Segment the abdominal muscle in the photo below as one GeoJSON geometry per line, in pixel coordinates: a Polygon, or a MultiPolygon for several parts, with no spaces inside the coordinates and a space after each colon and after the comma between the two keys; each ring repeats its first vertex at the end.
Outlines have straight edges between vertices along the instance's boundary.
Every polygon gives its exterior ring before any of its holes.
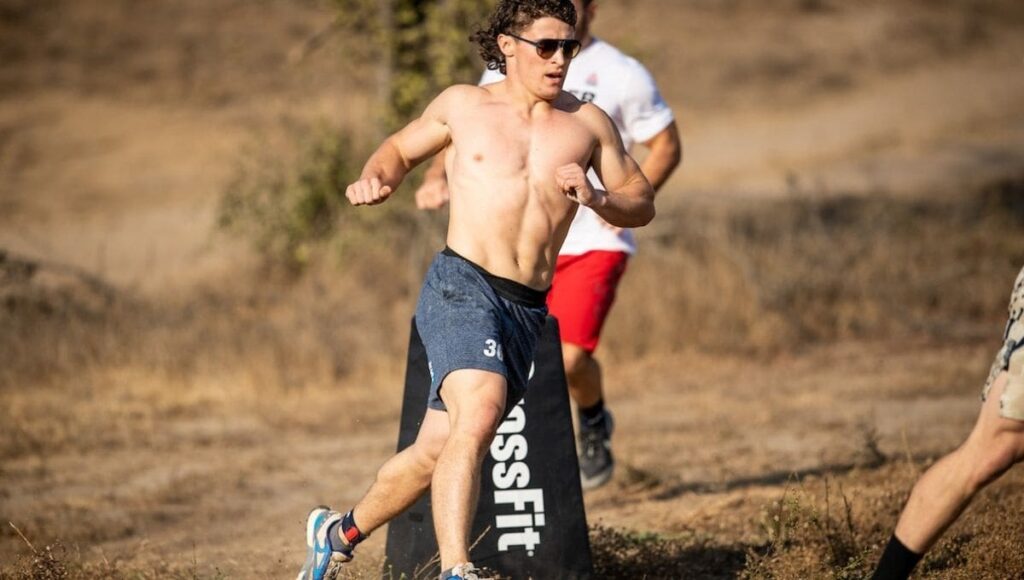
{"type": "Polygon", "coordinates": [[[540,103],[528,115],[496,98],[485,88],[476,93],[480,100],[467,102],[448,118],[452,138],[444,156],[450,191],[450,213],[447,243],[455,251],[494,275],[512,280],[538,290],[550,287],[558,251],[567,233],[577,205],[556,189],[555,172],[558,167],[571,163],[586,165],[593,151],[593,134],[571,114],[540,103]]]}
{"type": "Polygon", "coordinates": [[[449,159],[450,213],[447,243],[456,252],[494,275],[513,280],[537,290],[550,288],[556,258],[575,212],[576,204],[555,192],[553,174],[544,181],[546,188],[534,183],[528,170],[509,172],[505,166],[505,176],[486,175],[486,167],[459,170],[459,159],[449,159]]]}

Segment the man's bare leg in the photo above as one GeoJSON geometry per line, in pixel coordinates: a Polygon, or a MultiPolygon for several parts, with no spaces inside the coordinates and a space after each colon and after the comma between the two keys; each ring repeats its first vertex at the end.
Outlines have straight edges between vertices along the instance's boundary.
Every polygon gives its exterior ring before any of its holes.
{"type": "Polygon", "coordinates": [[[918,558],[927,552],[964,510],[978,492],[1024,458],[1024,422],[1003,418],[1000,414],[1000,399],[1006,384],[1007,375],[1004,371],[995,381],[983,406],[976,425],[963,445],[937,462],[917,482],[900,517],[892,540],[881,560],[873,579],[906,578],[918,558]],[[912,561],[903,565],[904,556],[894,555],[907,549],[915,555],[912,561]]]}
{"type": "Polygon", "coordinates": [[[897,525],[896,535],[911,551],[925,553],[962,512],[977,492],[996,479],[1024,457],[1024,422],[1004,418],[999,415],[999,401],[1006,383],[1007,375],[1005,371],[995,382],[983,407],[976,425],[963,445],[939,461],[923,475],[914,488],[897,525]]]}
{"type": "Polygon", "coordinates": [[[507,386],[504,377],[493,372],[466,369],[450,373],[444,380],[440,394],[447,408],[450,428],[449,435],[437,461],[432,480],[432,497],[435,528],[441,559],[441,569],[445,570],[469,561],[469,535],[479,495],[481,465],[500,423],[506,403],[507,386]]]}
{"type": "Polygon", "coordinates": [[[570,396],[579,408],[590,408],[603,400],[603,388],[601,368],[598,362],[592,354],[577,345],[563,342],[562,345],[563,359],[570,396]]]}
{"type": "Polygon", "coordinates": [[[418,500],[429,487],[438,458],[449,436],[449,417],[444,411],[428,409],[415,442],[410,446],[390,459],[378,470],[375,482],[353,509],[353,517],[361,532],[367,534],[394,518],[418,500]]]}
{"type": "Polygon", "coordinates": [[[352,559],[355,546],[370,533],[412,505],[425,491],[430,484],[432,472],[449,433],[448,417],[443,411],[427,410],[416,440],[413,444],[387,461],[378,471],[376,479],[364,496],[350,512],[343,514],[321,506],[311,511],[307,517],[307,558],[298,576],[300,580],[336,578],[343,564],[352,559]]]}

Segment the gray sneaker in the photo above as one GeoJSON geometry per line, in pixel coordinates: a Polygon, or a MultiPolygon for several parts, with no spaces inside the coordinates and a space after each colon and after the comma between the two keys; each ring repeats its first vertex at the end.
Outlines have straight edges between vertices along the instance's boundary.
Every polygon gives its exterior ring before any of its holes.
{"type": "Polygon", "coordinates": [[[579,465],[582,489],[587,490],[595,489],[605,484],[611,479],[614,469],[614,461],[612,453],[610,440],[614,427],[614,422],[610,412],[605,410],[603,416],[599,421],[588,423],[580,421],[579,444],[579,465]]]}

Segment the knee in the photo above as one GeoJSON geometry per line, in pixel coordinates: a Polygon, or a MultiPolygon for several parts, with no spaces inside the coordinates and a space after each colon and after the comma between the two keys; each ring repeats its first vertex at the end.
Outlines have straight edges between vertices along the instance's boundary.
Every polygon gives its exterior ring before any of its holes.
{"type": "Polygon", "coordinates": [[[991,483],[1016,464],[1024,460],[1024,433],[1002,432],[995,435],[984,448],[970,473],[968,484],[971,492],[975,492],[991,483]]]}
{"type": "Polygon", "coordinates": [[[586,371],[592,359],[592,355],[583,349],[575,345],[563,344],[563,362],[566,374],[571,377],[580,375],[586,371]]]}
{"type": "Polygon", "coordinates": [[[413,461],[415,466],[422,472],[432,472],[444,447],[445,440],[439,440],[418,438],[411,447],[413,461]]]}
{"type": "Polygon", "coordinates": [[[489,446],[500,423],[504,409],[502,405],[488,402],[482,402],[471,409],[466,409],[453,418],[452,425],[452,436],[469,441],[481,448],[485,448],[489,446]]]}

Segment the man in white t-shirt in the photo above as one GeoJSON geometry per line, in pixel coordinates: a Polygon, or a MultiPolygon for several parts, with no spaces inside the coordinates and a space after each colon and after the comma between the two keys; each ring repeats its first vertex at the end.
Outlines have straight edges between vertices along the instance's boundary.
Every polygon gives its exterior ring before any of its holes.
{"type": "MultiPolygon", "coordinates": [[[[610,480],[614,466],[610,445],[612,418],[604,405],[601,368],[594,355],[603,325],[614,299],[617,286],[636,247],[632,231],[610,226],[592,210],[580,206],[560,251],[548,303],[551,314],[559,320],[564,361],[570,394],[578,407],[581,481],[584,489],[596,488],[610,480]]],[[[640,167],[655,191],[660,188],[681,161],[681,144],[673,113],[661,96],[650,73],[636,60],[590,34],[589,28],[596,11],[596,0],[573,0],[577,13],[576,38],[582,42],[583,50],[570,64],[563,88],[585,102],[591,102],[606,112],[618,128],[627,151],[637,142],[650,151],[640,167]]],[[[443,163],[438,155],[416,194],[417,205],[422,209],[438,209],[448,201],[448,192],[443,163]]],[[[487,69],[479,83],[485,85],[503,80],[499,72],[487,69]]],[[[589,177],[596,187],[601,185],[591,169],[589,177]]]]}

